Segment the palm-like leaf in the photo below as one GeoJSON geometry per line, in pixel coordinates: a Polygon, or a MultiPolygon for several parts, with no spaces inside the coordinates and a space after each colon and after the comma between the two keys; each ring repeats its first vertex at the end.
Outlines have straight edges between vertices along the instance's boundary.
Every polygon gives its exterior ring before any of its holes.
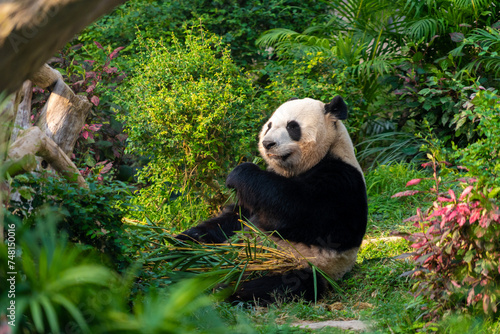
{"type": "Polygon", "coordinates": [[[474,12],[477,13],[491,8],[492,3],[493,4],[491,0],[454,0],[453,3],[457,5],[457,7],[461,9],[462,10],[469,10],[474,12]]]}
{"type": "Polygon", "coordinates": [[[425,18],[412,22],[407,28],[409,36],[414,40],[419,40],[423,38],[427,40],[438,34],[438,32],[442,31],[443,26],[441,21],[439,21],[433,18],[425,18]]]}
{"type": "MultiPolygon", "coordinates": [[[[118,276],[111,270],[102,265],[93,263],[83,256],[82,250],[70,245],[65,237],[57,236],[54,223],[49,220],[39,219],[34,230],[24,233],[20,239],[20,247],[23,256],[19,259],[19,275],[16,279],[17,291],[16,300],[17,326],[23,326],[22,319],[29,319],[36,331],[42,333],[47,332],[60,333],[68,319],[76,324],[83,333],[91,333],[80,306],[88,293],[90,287],[99,287],[107,289],[115,284],[118,276]]],[[[3,261],[4,249],[0,248],[0,254],[3,261]]]]}
{"type": "Polygon", "coordinates": [[[357,156],[360,161],[363,165],[375,166],[380,165],[389,165],[398,162],[403,162],[407,160],[415,160],[422,157],[417,156],[418,150],[423,143],[423,141],[412,134],[402,132],[390,131],[376,134],[358,144],[359,150],[357,156]]]}
{"type": "Polygon", "coordinates": [[[404,28],[403,19],[393,1],[365,0],[332,0],[333,13],[327,22],[310,27],[301,33],[286,29],[274,29],[266,32],[255,42],[262,47],[273,47],[280,57],[296,54],[297,51],[308,52],[314,52],[321,51],[342,60],[347,66],[349,71],[362,88],[366,98],[374,97],[379,86],[377,78],[389,72],[398,56],[398,41],[401,37],[404,28]]]}
{"type": "Polygon", "coordinates": [[[481,67],[484,67],[484,71],[493,73],[496,77],[500,76],[500,33],[498,30],[490,28],[486,30],[482,29],[475,29],[468,38],[480,51],[478,56],[476,59],[465,66],[466,69],[475,70],[481,67]]]}

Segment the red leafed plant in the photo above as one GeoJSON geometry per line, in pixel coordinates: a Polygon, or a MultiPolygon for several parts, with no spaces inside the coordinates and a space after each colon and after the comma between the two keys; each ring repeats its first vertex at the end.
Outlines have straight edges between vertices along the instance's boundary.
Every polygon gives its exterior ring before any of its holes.
{"type": "MultiPolygon", "coordinates": [[[[444,164],[433,159],[427,166],[433,166],[435,184],[430,192],[436,198],[432,206],[425,213],[418,207],[417,214],[406,221],[413,221],[419,232],[402,236],[410,241],[415,250],[414,257],[417,267],[412,273],[418,280],[414,287],[417,295],[423,295],[435,301],[435,307],[430,314],[435,316],[446,310],[459,310],[463,308],[475,309],[484,314],[491,315],[499,311],[498,305],[500,297],[500,210],[490,188],[480,187],[473,178],[462,178],[452,182],[449,190],[440,191],[441,179],[438,174],[439,168],[445,168],[444,164]]],[[[408,190],[394,195],[393,197],[410,196],[420,191],[408,190]]],[[[423,179],[416,179],[408,182],[407,186],[418,184],[423,179]]]]}

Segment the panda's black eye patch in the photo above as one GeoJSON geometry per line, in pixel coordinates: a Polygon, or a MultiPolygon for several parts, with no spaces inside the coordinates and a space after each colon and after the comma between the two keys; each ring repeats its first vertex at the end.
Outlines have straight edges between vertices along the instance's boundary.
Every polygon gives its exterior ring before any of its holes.
{"type": "Polygon", "coordinates": [[[291,139],[295,141],[299,141],[301,138],[301,129],[299,124],[295,121],[289,121],[287,124],[286,128],[289,135],[291,139]]]}
{"type": "Polygon", "coordinates": [[[264,134],[265,136],[269,130],[270,130],[272,126],[272,122],[269,122],[268,125],[267,129],[264,134]]]}

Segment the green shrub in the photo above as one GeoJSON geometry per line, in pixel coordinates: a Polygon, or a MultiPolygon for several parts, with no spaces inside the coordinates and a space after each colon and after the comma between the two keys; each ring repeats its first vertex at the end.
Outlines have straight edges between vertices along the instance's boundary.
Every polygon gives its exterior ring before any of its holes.
{"type": "Polygon", "coordinates": [[[286,59],[291,55],[295,55],[312,50],[316,51],[320,50],[331,58],[342,60],[345,64],[345,69],[354,80],[355,86],[362,92],[364,97],[370,102],[385,90],[380,81],[381,77],[391,72],[394,65],[398,63],[402,26],[405,20],[401,7],[396,1],[366,0],[332,0],[328,2],[330,9],[325,16],[320,16],[316,22],[312,22],[307,29],[301,31],[293,26],[292,30],[278,26],[264,33],[256,42],[262,47],[272,47],[276,55],[291,65],[293,59],[286,59]]]}
{"type": "Polygon", "coordinates": [[[242,1],[220,0],[130,0],[83,31],[77,41],[86,43],[97,41],[114,47],[125,46],[125,53],[134,54],[137,46],[136,33],[139,28],[143,36],[153,39],[165,38],[169,40],[169,36],[163,36],[164,32],[174,33],[180,38],[185,24],[195,24],[202,21],[207,30],[221,36],[223,43],[228,44],[232,55],[238,65],[248,67],[267,60],[267,54],[256,47],[255,42],[261,32],[276,27],[282,27],[298,29],[303,29],[327,12],[330,6],[327,2],[316,0],[311,0],[306,3],[295,0],[256,0],[242,1]]]}
{"type": "Polygon", "coordinates": [[[255,91],[249,77],[240,71],[232,61],[228,51],[220,38],[205,32],[201,27],[198,31],[188,31],[184,46],[174,36],[172,49],[165,46],[162,41],[140,39],[141,49],[137,70],[124,89],[120,90],[120,98],[126,110],[121,117],[128,135],[128,152],[148,158],[148,163],[139,174],[139,180],[150,186],[139,193],[144,202],[154,200],[156,204],[150,202],[146,207],[155,212],[162,207],[163,202],[182,194],[184,200],[199,203],[198,198],[205,204],[213,208],[224,203],[227,197],[224,193],[224,181],[229,171],[244,159],[252,159],[256,151],[256,138],[263,114],[262,107],[254,97],[255,91]]]}
{"type": "MultiPolygon", "coordinates": [[[[461,150],[455,147],[453,152],[444,151],[438,142],[431,148],[428,157],[432,160],[422,166],[432,166],[434,184],[430,191],[435,200],[432,206],[426,210],[418,209],[416,215],[410,219],[420,231],[407,236],[415,250],[415,259],[418,266],[415,275],[421,280],[415,286],[416,292],[436,302],[432,315],[438,316],[449,310],[473,312],[480,315],[499,316],[498,299],[500,295],[500,287],[498,283],[500,279],[500,209],[500,183],[498,177],[500,169],[499,157],[500,137],[499,98],[495,91],[484,90],[480,86],[471,102],[474,108],[466,110],[465,118],[478,123],[476,130],[479,139],[461,150]],[[453,169],[447,159],[452,158],[458,165],[453,169]],[[450,181],[454,175],[454,181],[445,186],[443,175],[450,181]]],[[[419,191],[411,190],[395,195],[400,196],[413,195],[419,191]]],[[[424,179],[420,178],[409,181],[408,186],[418,184],[424,179]]]]}
{"type": "Polygon", "coordinates": [[[133,253],[134,246],[129,240],[123,225],[122,220],[124,213],[128,208],[128,204],[130,197],[130,192],[125,184],[119,181],[111,181],[107,180],[99,181],[95,178],[90,177],[86,179],[89,185],[88,189],[64,182],[52,176],[29,174],[16,176],[11,186],[21,194],[19,201],[11,201],[10,209],[13,213],[22,218],[28,223],[34,221],[42,208],[46,206],[57,207],[62,217],[59,227],[66,231],[71,241],[88,245],[96,249],[102,256],[102,260],[119,269],[123,269],[132,260],[128,257],[127,252],[133,253]]]}
{"type": "Polygon", "coordinates": [[[475,140],[474,123],[464,115],[468,106],[467,102],[473,91],[473,86],[474,79],[456,71],[452,68],[448,69],[447,63],[441,63],[442,67],[431,63],[424,64],[409,62],[405,62],[397,68],[401,71],[397,75],[399,79],[399,84],[393,92],[399,99],[394,102],[392,107],[395,111],[392,117],[397,120],[398,129],[402,129],[410,120],[420,125],[424,120],[429,124],[435,134],[448,146],[453,141],[461,146],[466,146],[468,141],[475,140]]]}
{"type": "Polygon", "coordinates": [[[475,122],[477,125],[476,131],[478,140],[464,148],[459,148],[455,147],[455,157],[459,163],[468,169],[470,175],[479,179],[479,184],[497,189],[497,195],[500,185],[500,150],[500,97],[497,91],[486,90],[482,87],[476,88],[474,97],[470,102],[473,108],[468,109],[463,112],[463,117],[468,119],[469,122],[475,122]]]}

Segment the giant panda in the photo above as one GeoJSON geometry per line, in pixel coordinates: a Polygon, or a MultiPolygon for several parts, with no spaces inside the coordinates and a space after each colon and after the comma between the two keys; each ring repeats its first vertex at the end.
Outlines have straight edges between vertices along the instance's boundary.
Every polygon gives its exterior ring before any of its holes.
{"type": "Polygon", "coordinates": [[[308,300],[314,300],[316,295],[327,291],[327,284],[320,274],[314,275],[308,261],[335,280],[339,279],[352,268],[366,230],[367,220],[367,198],[365,182],[362,170],[356,158],[352,142],[343,121],[347,118],[347,107],[341,96],[337,96],[328,104],[311,98],[289,100],[281,105],[264,125],[259,136],[259,152],[267,164],[267,170],[263,170],[255,164],[246,162],[239,165],[227,176],[226,185],[236,190],[237,204],[225,207],[220,214],[178,235],[180,240],[193,240],[206,243],[220,243],[225,241],[237,231],[242,229],[241,219],[247,219],[263,232],[269,233],[279,247],[288,250],[304,259],[300,267],[280,274],[271,274],[243,283],[230,299],[247,301],[258,300],[264,303],[271,303],[284,296],[301,296],[308,300]]]}

